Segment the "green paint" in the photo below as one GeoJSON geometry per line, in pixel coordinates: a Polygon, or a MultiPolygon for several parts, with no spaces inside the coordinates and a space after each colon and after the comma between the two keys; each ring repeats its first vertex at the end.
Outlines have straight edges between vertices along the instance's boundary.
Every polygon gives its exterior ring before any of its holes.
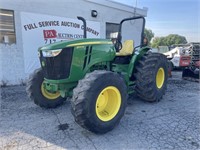
{"type": "MultiPolygon", "coordinates": [[[[82,79],[86,74],[95,70],[107,70],[119,73],[122,75],[125,81],[128,88],[128,92],[129,94],[134,92],[133,88],[130,87],[134,86],[134,81],[131,81],[130,78],[131,77],[134,70],[134,67],[136,63],[141,57],[143,55],[149,50],[149,47],[144,47],[136,51],[131,57],[130,63],[128,64],[118,64],[114,63],[115,55],[116,52],[114,46],[111,41],[112,40],[98,39],[80,39],[82,40],[66,41],[60,42],[44,46],[39,48],[39,51],[42,51],[61,49],[68,47],[74,47],[74,49],[71,66],[70,74],[68,78],[61,80],[53,80],[45,79],[44,86],[48,91],[57,92],[55,91],[60,91],[62,97],[72,96],[73,90],[73,89],[78,83],[78,81],[82,79]],[[85,66],[83,65],[85,60],[86,61],[85,66]],[[88,49],[88,53],[86,53],[86,49],[88,49]],[[91,53],[90,49],[92,49],[91,53]]],[[[41,62],[41,65],[44,66],[44,62],[41,62]]]]}

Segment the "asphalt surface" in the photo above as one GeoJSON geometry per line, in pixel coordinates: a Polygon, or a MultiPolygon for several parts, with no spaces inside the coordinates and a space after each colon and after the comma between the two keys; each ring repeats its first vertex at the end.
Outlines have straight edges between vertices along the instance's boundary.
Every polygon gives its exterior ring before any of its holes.
{"type": "Polygon", "coordinates": [[[90,150],[95,149],[99,150],[103,149],[110,150],[126,149],[141,150],[161,150],[165,149],[168,150],[172,149],[179,150],[195,150],[200,149],[200,88],[199,83],[182,80],[180,72],[172,72],[173,77],[168,82],[168,87],[165,97],[158,103],[151,103],[145,102],[133,95],[129,98],[126,112],[119,125],[115,129],[108,133],[103,135],[96,135],[80,127],[75,123],[70,111],[70,103],[68,102],[56,109],[43,109],[37,106],[27,97],[24,86],[17,86],[1,88],[1,96],[0,103],[1,107],[0,114],[0,150],[14,150],[45,149],[52,150],[61,149],[90,150]]]}

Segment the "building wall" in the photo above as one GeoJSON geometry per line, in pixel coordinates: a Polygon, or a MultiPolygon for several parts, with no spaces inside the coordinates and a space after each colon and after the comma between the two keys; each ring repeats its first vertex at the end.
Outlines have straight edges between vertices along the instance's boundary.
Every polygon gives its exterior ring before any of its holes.
{"type": "MultiPolygon", "coordinates": [[[[100,21],[100,26],[101,38],[105,38],[106,32],[105,34],[106,29],[105,22],[119,23],[123,18],[130,17],[134,15],[141,15],[146,16],[148,10],[136,9],[136,14],[133,13],[134,9],[131,7],[112,2],[105,0],[94,1],[90,0],[58,0],[60,1],[50,0],[47,1],[43,0],[1,0],[0,9],[7,9],[14,10],[16,37],[16,44],[8,45],[0,44],[0,82],[4,81],[9,83],[7,84],[19,84],[28,77],[28,74],[25,74],[24,67],[24,57],[23,53],[24,51],[22,45],[23,41],[22,40],[22,32],[21,25],[20,12],[27,12],[57,16],[70,18],[74,18],[74,19],[78,16],[83,16],[87,20],[96,21],[100,21]],[[97,18],[91,17],[91,10],[97,10],[98,14],[97,18]]],[[[140,42],[140,35],[136,35],[137,39],[136,43],[140,42]]],[[[141,26],[140,20],[135,26],[141,26]]]]}
{"type": "Polygon", "coordinates": [[[15,44],[9,45],[0,44],[1,53],[0,54],[2,56],[0,61],[1,61],[1,81],[5,82],[7,84],[19,84],[25,79],[24,70],[23,52],[22,49],[19,48],[18,45],[15,44]]]}

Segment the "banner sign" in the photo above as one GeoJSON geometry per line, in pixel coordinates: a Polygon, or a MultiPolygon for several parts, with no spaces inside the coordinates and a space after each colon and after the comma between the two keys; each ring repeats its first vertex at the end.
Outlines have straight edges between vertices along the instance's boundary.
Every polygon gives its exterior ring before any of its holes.
{"type": "MultiPolygon", "coordinates": [[[[55,16],[54,16],[39,14],[23,12],[21,12],[21,22],[23,47],[24,55],[25,73],[29,74],[35,70],[35,69],[40,67],[40,65],[38,57],[38,51],[37,51],[40,46],[42,46],[56,42],[66,40],[72,40],[79,39],[83,38],[83,30],[84,26],[81,20],[55,16]]],[[[89,21],[85,21],[87,22],[87,37],[90,38],[100,38],[100,22],[89,21]]]]}

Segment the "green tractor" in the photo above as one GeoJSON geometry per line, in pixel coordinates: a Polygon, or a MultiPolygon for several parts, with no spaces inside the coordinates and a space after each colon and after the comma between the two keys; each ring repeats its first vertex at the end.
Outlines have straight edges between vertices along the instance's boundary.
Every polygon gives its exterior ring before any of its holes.
{"type": "Polygon", "coordinates": [[[33,100],[36,105],[47,108],[54,108],[62,104],[69,97],[71,97],[71,110],[76,122],[82,127],[94,133],[105,133],[113,129],[117,125],[124,114],[127,103],[128,95],[135,92],[139,97],[147,101],[152,102],[159,101],[165,93],[168,75],[167,59],[164,55],[157,53],[152,53],[147,43],[144,39],[145,18],[141,16],[123,19],[120,23],[118,35],[115,40],[105,39],[86,39],[86,22],[84,18],[78,16],[78,19],[83,21],[84,27],[84,39],[69,41],[63,41],[40,47],[38,51],[41,65],[41,68],[36,70],[29,78],[26,89],[29,97],[33,100]],[[134,48],[133,44],[133,40],[127,40],[122,45],[122,26],[124,22],[129,22],[138,19],[143,20],[140,45],[134,48]]]}

